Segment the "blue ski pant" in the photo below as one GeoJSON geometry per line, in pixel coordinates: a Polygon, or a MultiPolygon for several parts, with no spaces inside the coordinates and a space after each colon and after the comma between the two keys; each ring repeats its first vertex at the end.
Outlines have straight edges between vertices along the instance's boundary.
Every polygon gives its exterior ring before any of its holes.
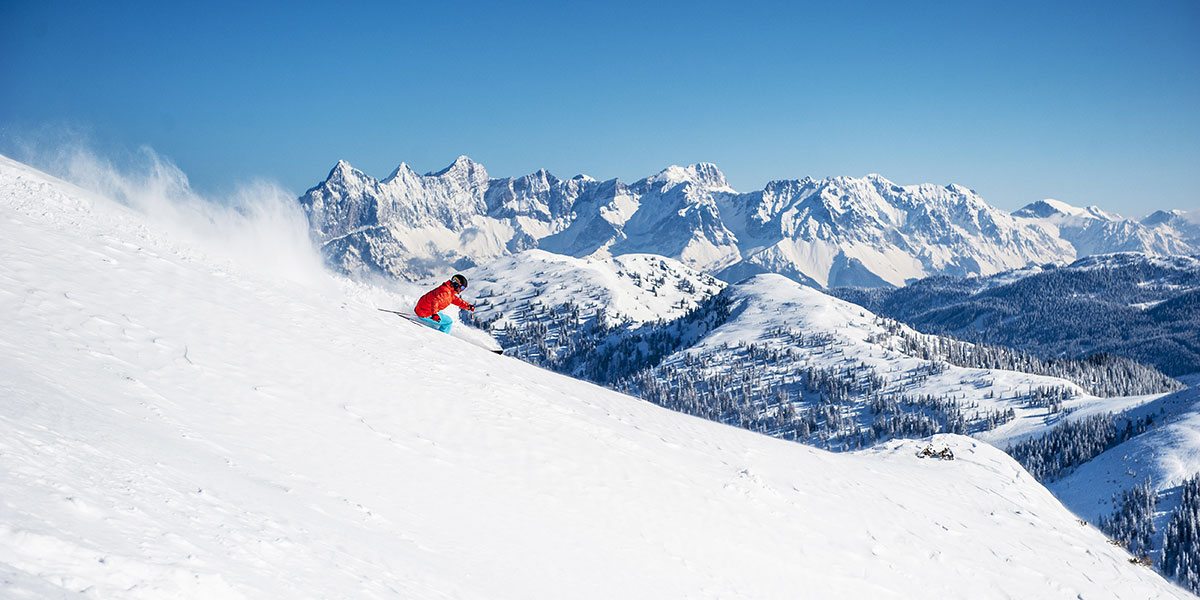
{"type": "Polygon", "coordinates": [[[431,318],[422,317],[418,317],[418,320],[430,327],[439,330],[444,333],[450,333],[453,323],[453,319],[444,312],[439,312],[438,315],[440,321],[436,321],[431,318]]]}

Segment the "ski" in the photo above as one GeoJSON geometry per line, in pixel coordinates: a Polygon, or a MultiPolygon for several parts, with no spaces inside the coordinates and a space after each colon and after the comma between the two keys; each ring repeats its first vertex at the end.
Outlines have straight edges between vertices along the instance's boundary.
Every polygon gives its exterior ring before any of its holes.
{"type": "MultiPolygon", "coordinates": [[[[405,312],[381,308],[377,308],[377,310],[397,315],[407,321],[416,325],[427,328],[434,329],[414,314],[410,312],[405,312]]],[[[473,341],[451,335],[451,336],[491,352],[498,355],[504,355],[504,349],[496,349],[483,346],[473,341]]]]}

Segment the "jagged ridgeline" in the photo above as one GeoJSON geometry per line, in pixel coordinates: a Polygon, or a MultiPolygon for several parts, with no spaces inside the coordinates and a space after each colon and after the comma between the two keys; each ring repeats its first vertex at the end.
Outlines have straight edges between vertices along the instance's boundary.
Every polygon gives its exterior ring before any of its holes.
{"type": "Polygon", "coordinates": [[[1162,210],[1139,222],[1093,208],[1079,209],[1057,201],[1040,202],[1011,214],[990,205],[974,191],[962,185],[899,185],[881,176],[784,179],[769,182],[760,190],[741,192],[732,189],[719,169],[710,162],[671,167],[635,182],[600,181],[582,174],[564,180],[543,169],[521,177],[492,177],[482,165],[462,155],[443,170],[421,175],[403,163],[381,181],[340,160],[325,179],[298,199],[330,265],[349,273],[376,273],[418,279],[449,269],[484,265],[496,258],[535,248],[580,258],[602,250],[612,254],[649,253],[668,257],[731,282],[762,272],[778,273],[814,286],[894,287],[930,275],[987,275],[1036,263],[1072,261],[1077,257],[1119,251],[1174,254],[1200,251],[1200,227],[1195,214],[1162,210]]]}
{"type": "Polygon", "coordinates": [[[1200,371],[1200,256],[1150,256],[1142,254],[1115,254],[1085,258],[1063,268],[1049,265],[980,278],[932,277],[895,290],[836,289],[834,294],[926,332],[951,335],[963,339],[1017,348],[1043,358],[1063,357],[1078,358],[1100,353],[1121,356],[1154,366],[1172,377],[1200,371]]]}
{"type": "Polygon", "coordinates": [[[520,177],[492,178],[482,165],[462,156],[444,170],[420,175],[403,163],[381,181],[340,161],[323,181],[298,199],[330,265],[347,273],[378,273],[417,280],[451,268],[468,268],[532,248],[580,258],[602,250],[612,254],[649,253],[676,259],[693,268],[734,281],[755,273],[776,272],[813,285],[893,286],[931,274],[987,274],[1032,263],[1075,258],[1071,245],[1042,227],[991,206],[970,189],[959,185],[898,185],[878,175],[770,181],[763,189],[742,193],[731,188],[717,166],[706,163],[670,167],[636,182],[601,181],[582,175],[563,180],[544,170],[520,177]]]}

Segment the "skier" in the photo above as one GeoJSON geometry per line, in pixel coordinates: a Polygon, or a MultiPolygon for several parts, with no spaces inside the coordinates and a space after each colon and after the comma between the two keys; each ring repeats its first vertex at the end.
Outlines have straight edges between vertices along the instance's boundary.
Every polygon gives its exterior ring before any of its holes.
{"type": "Polygon", "coordinates": [[[467,280],[462,274],[455,274],[449,280],[425,294],[417,302],[414,311],[419,320],[429,326],[446,333],[450,332],[453,322],[449,316],[441,312],[452,304],[468,311],[474,311],[474,305],[462,300],[457,293],[467,288],[467,280]]]}

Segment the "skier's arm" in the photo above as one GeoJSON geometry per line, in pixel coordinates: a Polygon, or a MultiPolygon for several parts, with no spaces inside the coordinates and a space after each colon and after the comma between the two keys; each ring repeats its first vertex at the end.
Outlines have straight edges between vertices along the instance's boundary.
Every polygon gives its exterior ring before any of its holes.
{"type": "Polygon", "coordinates": [[[452,296],[452,303],[456,306],[462,309],[470,311],[474,311],[474,305],[466,302],[456,294],[452,296]]]}

